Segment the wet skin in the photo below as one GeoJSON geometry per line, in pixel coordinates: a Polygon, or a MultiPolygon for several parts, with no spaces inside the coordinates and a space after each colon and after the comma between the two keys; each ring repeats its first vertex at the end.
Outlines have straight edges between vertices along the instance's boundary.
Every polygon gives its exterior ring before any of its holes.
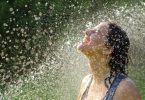
{"type": "MultiPolygon", "coordinates": [[[[110,55],[113,49],[111,48],[113,47],[106,47],[105,43],[107,43],[107,41],[106,37],[108,34],[108,28],[109,26],[107,22],[103,22],[91,29],[88,29],[83,32],[84,36],[84,37],[81,43],[77,46],[78,51],[82,53],[88,58],[89,66],[92,76],[93,74],[93,79],[88,92],[88,96],[87,96],[86,100],[102,100],[104,97],[106,93],[107,89],[104,83],[106,76],[109,72],[110,71],[109,69],[108,62],[110,58],[110,55]]],[[[141,98],[137,89],[135,85],[131,79],[128,78],[124,80],[120,82],[120,83],[113,98],[113,100],[141,100],[141,98]]],[[[86,84],[88,80],[87,81],[86,75],[82,81],[78,98],[77,100],[81,100],[82,95],[86,88],[86,84]]]]}

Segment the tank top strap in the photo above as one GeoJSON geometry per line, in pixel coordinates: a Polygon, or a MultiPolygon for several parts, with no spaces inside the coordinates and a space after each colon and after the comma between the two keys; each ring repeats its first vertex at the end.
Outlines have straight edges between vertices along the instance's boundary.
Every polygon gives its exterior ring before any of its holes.
{"type": "Polygon", "coordinates": [[[81,100],[85,100],[86,96],[87,98],[89,88],[93,78],[92,75],[93,74],[89,74],[87,77],[86,81],[87,79],[87,81],[85,85],[85,89],[82,95],[81,100]]]}
{"type": "Polygon", "coordinates": [[[105,97],[104,100],[112,100],[114,95],[117,88],[117,87],[121,81],[122,80],[126,78],[127,78],[127,76],[121,73],[122,74],[118,74],[113,81],[108,91],[107,92],[105,97]]]}

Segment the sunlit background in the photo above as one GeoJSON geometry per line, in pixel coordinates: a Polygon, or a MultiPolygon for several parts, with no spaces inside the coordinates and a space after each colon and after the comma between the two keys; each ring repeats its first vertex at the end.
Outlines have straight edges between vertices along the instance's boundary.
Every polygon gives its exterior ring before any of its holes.
{"type": "Polygon", "coordinates": [[[145,38],[145,4],[144,0],[77,0],[0,0],[0,100],[75,100],[78,94],[80,86],[81,81],[84,76],[90,73],[88,67],[87,59],[81,54],[76,51],[76,46],[80,40],[81,42],[83,35],[80,33],[85,29],[92,27],[96,25],[100,22],[105,20],[114,21],[124,29],[127,33],[129,37],[131,42],[130,54],[130,61],[128,66],[128,70],[129,76],[136,84],[142,97],[142,100],[145,100],[145,44],[144,46],[145,38]]]}

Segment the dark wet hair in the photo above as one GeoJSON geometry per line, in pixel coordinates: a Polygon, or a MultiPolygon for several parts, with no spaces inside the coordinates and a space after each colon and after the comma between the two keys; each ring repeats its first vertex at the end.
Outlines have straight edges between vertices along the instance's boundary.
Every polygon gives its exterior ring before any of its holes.
{"type": "Polygon", "coordinates": [[[111,58],[108,64],[109,64],[110,70],[110,75],[107,79],[106,77],[106,81],[108,80],[111,85],[111,79],[117,75],[121,73],[125,74],[126,75],[127,75],[126,68],[129,59],[128,54],[130,44],[129,39],[125,31],[121,29],[121,27],[114,23],[109,22],[108,25],[109,23],[109,27],[107,39],[107,45],[111,46],[113,49],[113,50],[110,56],[111,56],[111,58]]]}

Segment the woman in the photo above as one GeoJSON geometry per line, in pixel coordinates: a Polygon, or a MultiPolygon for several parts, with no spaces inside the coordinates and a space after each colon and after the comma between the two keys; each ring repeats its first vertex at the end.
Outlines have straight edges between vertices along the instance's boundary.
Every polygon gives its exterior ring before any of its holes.
{"type": "Polygon", "coordinates": [[[127,77],[127,73],[126,72],[125,67],[128,63],[128,52],[130,43],[126,33],[119,26],[114,23],[108,22],[101,22],[100,24],[95,27],[91,29],[89,29],[83,32],[85,36],[84,37],[83,42],[78,45],[77,49],[81,52],[88,58],[89,65],[90,71],[91,69],[91,74],[86,76],[82,81],[80,90],[78,98],[78,100],[141,100],[139,93],[132,80],[127,77]]]}

